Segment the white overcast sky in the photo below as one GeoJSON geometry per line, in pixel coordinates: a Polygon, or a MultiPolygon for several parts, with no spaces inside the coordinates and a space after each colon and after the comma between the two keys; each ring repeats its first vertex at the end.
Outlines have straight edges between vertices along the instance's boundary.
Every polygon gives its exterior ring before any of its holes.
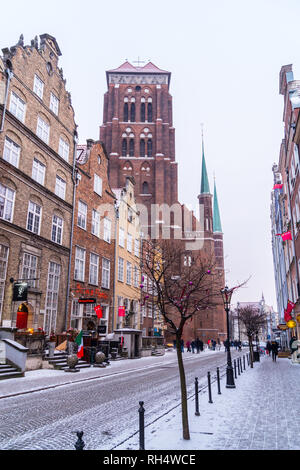
{"type": "Polygon", "coordinates": [[[88,138],[99,139],[99,127],[102,123],[103,97],[107,87],[105,71],[117,67],[127,59],[131,62],[140,58],[172,72],[170,91],[173,97],[174,124],[176,131],[176,156],[179,166],[179,201],[195,207],[200,188],[201,168],[201,123],[204,123],[205,153],[211,192],[215,173],[224,238],[226,279],[230,287],[252,276],[247,286],[234,294],[232,302],[260,300],[263,291],[267,303],[277,309],[271,246],[270,221],[270,195],[273,183],[271,165],[278,160],[280,143],[283,136],[283,99],[279,92],[279,72],[282,65],[293,63],[294,79],[300,79],[300,37],[299,30],[300,0],[154,0],[146,2],[139,0],[84,0],[53,0],[49,2],[15,0],[1,3],[0,49],[14,45],[22,32],[26,45],[37,35],[48,33],[56,38],[62,52],[60,63],[67,81],[67,88],[71,93],[81,144],[88,138]]]}

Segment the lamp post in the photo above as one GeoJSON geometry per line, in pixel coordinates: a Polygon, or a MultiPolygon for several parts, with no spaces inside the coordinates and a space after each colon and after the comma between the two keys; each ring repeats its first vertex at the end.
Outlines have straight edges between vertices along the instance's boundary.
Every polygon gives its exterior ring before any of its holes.
{"type": "Polygon", "coordinates": [[[231,356],[230,350],[230,346],[229,323],[229,317],[230,303],[233,290],[232,289],[230,290],[226,285],[225,288],[221,289],[222,299],[223,297],[224,308],[226,312],[227,328],[227,357],[226,380],[226,388],[235,388],[234,378],[233,371],[231,356]]]}

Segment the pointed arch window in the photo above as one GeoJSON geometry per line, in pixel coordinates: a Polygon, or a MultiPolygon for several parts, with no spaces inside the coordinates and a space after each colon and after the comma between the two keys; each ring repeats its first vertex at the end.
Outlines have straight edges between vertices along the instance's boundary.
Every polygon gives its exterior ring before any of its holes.
{"type": "Polygon", "coordinates": [[[134,155],[134,139],[131,138],[129,141],[129,156],[133,157],[134,155]]]}
{"type": "Polygon", "coordinates": [[[144,181],[146,182],[143,182],[142,187],[142,194],[149,194],[149,186],[148,182],[144,181]]]}
{"type": "Polygon", "coordinates": [[[148,157],[152,157],[152,139],[148,139],[147,144],[147,155],[148,157]]]}
{"type": "Polygon", "coordinates": [[[128,110],[128,104],[126,101],[124,104],[124,122],[128,122],[129,115],[128,110]]]}
{"type": "Polygon", "coordinates": [[[145,122],[146,112],[145,102],[142,102],[141,105],[141,122],[145,122]]]}
{"type": "Polygon", "coordinates": [[[143,157],[144,159],[145,155],[145,141],[146,140],[142,139],[140,141],[140,157],[143,157]]]}
{"type": "Polygon", "coordinates": [[[130,120],[131,122],[135,122],[135,103],[133,103],[135,102],[131,103],[130,112],[130,120]]]}
{"type": "Polygon", "coordinates": [[[128,139],[124,138],[122,140],[122,156],[126,156],[127,154],[127,140],[128,139]]]}
{"type": "Polygon", "coordinates": [[[147,105],[147,112],[148,122],[152,122],[152,102],[148,102],[147,105]]]}

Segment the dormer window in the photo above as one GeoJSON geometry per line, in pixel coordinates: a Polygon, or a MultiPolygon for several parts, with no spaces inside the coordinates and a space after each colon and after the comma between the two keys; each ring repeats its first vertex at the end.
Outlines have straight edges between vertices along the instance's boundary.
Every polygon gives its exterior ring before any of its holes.
{"type": "Polygon", "coordinates": [[[38,75],[35,74],[34,79],[34,85],[33,90],[40,99],[44,98],[43,97],[44,82],[40,79],[38,75]]]}

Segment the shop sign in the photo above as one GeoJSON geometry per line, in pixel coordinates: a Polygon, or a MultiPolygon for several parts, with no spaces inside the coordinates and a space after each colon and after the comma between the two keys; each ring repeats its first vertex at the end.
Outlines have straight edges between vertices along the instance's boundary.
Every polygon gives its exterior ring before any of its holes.
{"type": "Polygon", "coordinates": [[[125,317],[125,306],[119,306],[118,311],[118,316],[121,317],[125,317]]]}
{"type": "Polygon", "coordinates": [[[107,326],[105,325],[100,325],[102,326],[98,326],[98,334],[105,334],[106,332],[107,326]]]}
{"type": "Polygon", "coordinates": [[[96,299],[94,298],[79,298],[78,301],[79,304],[92,304],[96,303],[96,299]]]}
{"type": "Polygon", "coordinates": [[[288,326],[285,324],[280,324],[276,326],[278,327],[277,328],[281,330],[283,330],[283,331],[288,329],[288,326]]]}
{"type": "Polygon", "coordinates": [[[28,284],[25,282],[16,282],[14,283],[13,292],[13,301],[27,301],[28,284]]]}

